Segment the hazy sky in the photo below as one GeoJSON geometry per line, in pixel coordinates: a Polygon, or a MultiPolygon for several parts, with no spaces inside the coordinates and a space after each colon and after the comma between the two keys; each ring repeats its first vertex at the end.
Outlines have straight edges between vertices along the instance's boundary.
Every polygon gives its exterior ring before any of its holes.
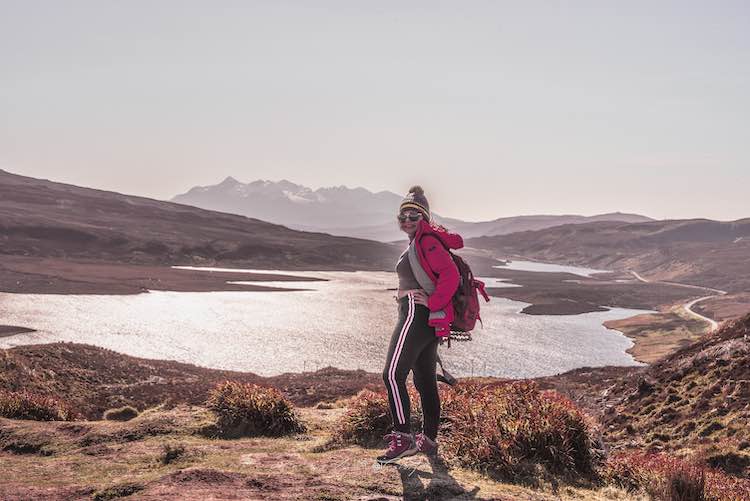
{"type": "Polygon", "coordinates": [[[229,174],[243,181],[284,178],[313,187],[343,184],[402,193],[413,183],[422,183],[436,212],[470,220],[539,213],[592,214],[619,210],[663,218],[705,217],[726,220],[750,216],[750,1],[491,1],[416,2],[358,1],[67,1],[0,0],[0,168],[21,174],[165,199],[196,185],[216,184],[229,174]]]}

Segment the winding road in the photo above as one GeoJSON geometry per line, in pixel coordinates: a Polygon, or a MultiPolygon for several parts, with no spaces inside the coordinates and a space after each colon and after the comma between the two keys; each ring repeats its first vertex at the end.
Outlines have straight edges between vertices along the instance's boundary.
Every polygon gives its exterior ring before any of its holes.
{"type": "Polygon", "coordinates": [[[705,290],[713,292],[713,294],[695,299],[683,304],[683,308],[690,316],[706,322],[710,325],[710,331],[714,331],[719,327],[719,323],[716,321],[692,310],[692,307],[699,302],[721,295],[727,294],[727,292],[722,290],[706,287],[667,281],[658,281],[654,282],[643,277],[633,270],[627,270],[638,280],[645,283],[660,283],[683,287],[687,288],[705,290]]]}

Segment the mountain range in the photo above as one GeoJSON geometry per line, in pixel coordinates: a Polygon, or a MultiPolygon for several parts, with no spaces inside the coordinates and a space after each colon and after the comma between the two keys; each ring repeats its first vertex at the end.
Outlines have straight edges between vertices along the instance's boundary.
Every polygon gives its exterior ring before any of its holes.
{"type": "MultiPolygon", "coordinates": [[[[350,188],[343,186],[314,189],[285,180],[274,182],[263,179],[244,184],[232,177],[227,177],[220,184],[195,187],[172,198],[173,202],[224,212],[243,215],[301,230],[325,232],[337,235],[371,239],[385,242],[403,240],[404,236],[397,227],[394,216],[403,197],[390,191],[372,192],[362,187],[350,188]]],[[[592,216],[570,215],[528,215],[502,218],[481,222],[469,222],[432,213],[435,220],[468,238],[474,237],[500,235],[521,231],[542,229],[563,224],[574,224],[601,221],[644,222],[653,220],[641,215],[616,212],[592,216]]]]}

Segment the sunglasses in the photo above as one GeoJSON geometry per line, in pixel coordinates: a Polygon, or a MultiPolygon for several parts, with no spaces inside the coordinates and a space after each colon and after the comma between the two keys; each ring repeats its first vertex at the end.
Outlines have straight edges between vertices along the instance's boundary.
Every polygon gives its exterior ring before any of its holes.
{"type": "Polygon", "coordinates": [[[414,222],[418,221],[422,218],[422,214],[420,213],[410,213],[408,214],[398,214],[397,218],[399,222],[405,222],[408,220],[407,219],[412,222],[414,222]]]}

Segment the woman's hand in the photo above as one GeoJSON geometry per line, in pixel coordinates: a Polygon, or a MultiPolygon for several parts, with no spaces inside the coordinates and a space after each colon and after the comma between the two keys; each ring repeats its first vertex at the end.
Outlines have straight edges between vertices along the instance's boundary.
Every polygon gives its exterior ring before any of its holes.
{"type": "Polygon", "coordinates": [[[414,298],[415,303],[418,304],[426,306],[428,305],[428,300],[429,296],[427,294],[424,290],[419,290],[412,293],[414,298]]]}

